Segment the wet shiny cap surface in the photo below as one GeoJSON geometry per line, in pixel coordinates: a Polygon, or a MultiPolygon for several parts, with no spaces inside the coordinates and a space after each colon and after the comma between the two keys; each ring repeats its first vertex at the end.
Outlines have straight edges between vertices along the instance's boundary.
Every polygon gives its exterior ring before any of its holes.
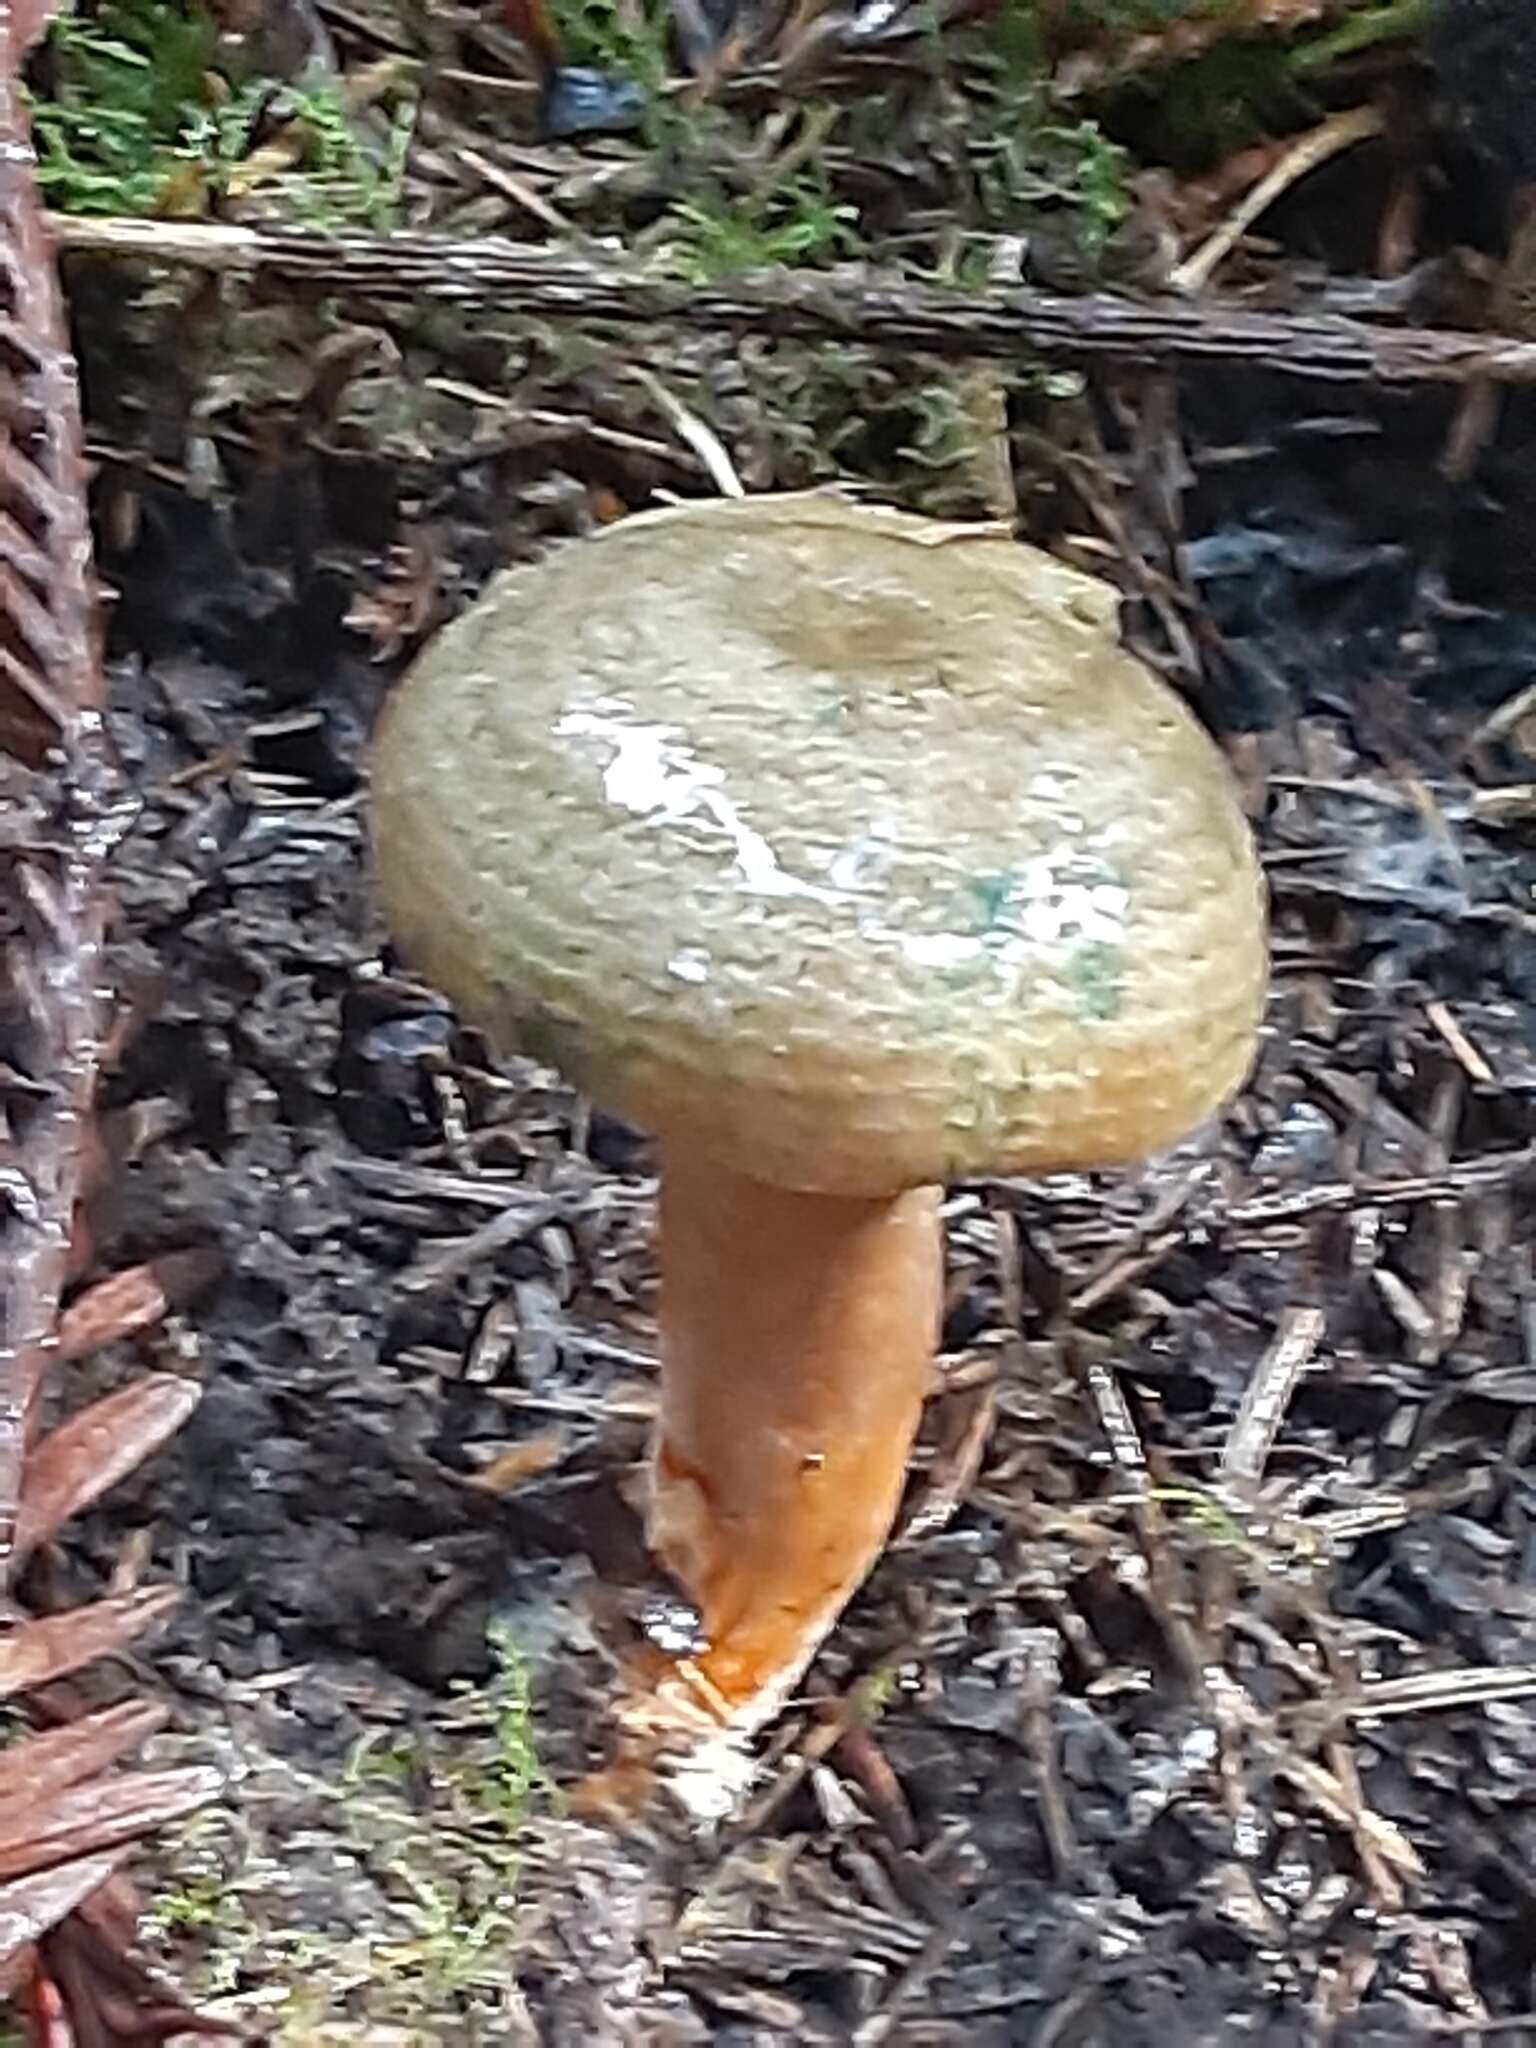
{"type": "Polygon", "coordinates": [[[954,527],[812,493],[705,503],[637,517],[500,579],[430,645],[393,697],[374,746],[372,834],[384,908],[407,955],[503,1046],[549,1060],[604,1106],[782,1185],[851,1195],[982,1173],[1033,1172],[1134,1159],[1178,1139],[1237,1088],[1251,1059],[1266,974],[1262,888],[1249,832],[1223,759],[1179,699],[1117,644],[1113,592],[989,527],[954,527]]]}

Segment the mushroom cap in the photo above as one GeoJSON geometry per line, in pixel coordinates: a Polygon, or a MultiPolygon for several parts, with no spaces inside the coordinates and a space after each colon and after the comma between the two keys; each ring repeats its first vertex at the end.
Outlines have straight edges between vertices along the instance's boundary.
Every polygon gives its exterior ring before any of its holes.
{"type": "Polygon", "coordinates": [[[408,956],[498,1043],[548,1062],[617,1113],[772,1183],[824,1194],[871,1194],[976,1174],[1030,1173],[1135,1160],[1183,1136],[1239,1087],[1252,1057],[1266,979],[1263,888],[1250,835],[1222,756],[1179,698],[1118,644],[1114,592],[992,527],[949,525],[816,493],[707,502],[633,517],[536,565],[508,571],[428,646],[392,698],[374,745],[371,798],[376,871],[388,917],[408,956]]]}

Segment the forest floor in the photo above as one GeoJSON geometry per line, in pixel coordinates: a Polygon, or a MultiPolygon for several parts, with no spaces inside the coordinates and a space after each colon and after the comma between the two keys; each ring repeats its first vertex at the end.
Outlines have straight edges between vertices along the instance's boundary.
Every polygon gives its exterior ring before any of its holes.
{"type": "MultiPolygon", "coordinates": [[[[190,1424],[33,1573],[50,1603],[140,1581],[185,1587],[178,1615],[118,1680],[170,1705],[153,1758],[218,1766],[223,1798],[159,1840],[141,1868],[152,1948],[206,2006],[295,2042],[1012,2044],[1536,2042],[1536,1409],[1536,406],[1515,393],[1470,453],[1447,461],[1458,394],[1299,382],[1282,365],[1073,377],[750,337],[420,316],[391,323],[252,291],[137,281],[71,262],[102,570],[114,588],[111,731],[142,808],[112,872],[123,1027],[100,1106],[107,1171],[90,1222],[101,1270],[198,1249],[198,1286],[160,1326],[57,1376],[69,1409],[154,1363],[202,1383],[190,1424]],[[1273,988],[1257,1073],[1221,1124],[1141,1172],[954,1189],[942,1368],[898,1535],[768,1745],[749,1811],[706,1841],[666,1816],[617,1834],[573,1817],[563,1795],[600,1753],[616,1636],[652,1592],[628,1496],[654,1397],[652,1186],[646,1141],[479,1041],[389,953],[367,885],[364,744],[401,661],[486,578],[667,491],[705,493],[721,458],[754,490],[854,476],[931,511],[1016,509],[1022,530],[1121,582],[1128,630],[1228,748],[1274,891],[1273,988]]],[[[518,233],[624,184],[625,237],[713,277],[726,233],[750,233],[749,261],[881,260],[902,231],[937,245],[980,155],[1077,225],[1109,203],[1094,263],[1136,217],[1103,134],[1048,120],[1017,163],[950,73],[905,80],[889,148],[875,148],[880,105],[845,86],[799,165],[782,166],[808,113],[754,101],[709,177],[671,140],[528,142],[533,98],[496,32],[442,9],[466,42],[433,57],[451,81],[417,110],[394,202],[428,227],[518,233]]],[[[1368,139],[1248,262],[1254,291],[1362,291],[1396,172],[1368,139]]],[[[324,8],[354,77],[404,31],[324,8]]]]}

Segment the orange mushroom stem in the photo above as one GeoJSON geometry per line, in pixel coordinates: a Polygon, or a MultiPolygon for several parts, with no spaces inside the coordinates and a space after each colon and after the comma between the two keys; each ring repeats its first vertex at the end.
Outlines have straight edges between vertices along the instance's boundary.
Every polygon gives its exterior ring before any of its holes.
{"type": "Polygon", "coordinates": [[[757,1182],[680,1145],[664,1148],[661,1206],[663,1374],[648,1520],[649,1543],[697,1607],[707,1647],[680,1674],[702,1708],[725,1724],[756,1725],[776,1710],[879,1553],[894,1519],[932,1368],[943,1284],[939,1189],[925,1186],[881,1200],[798,1193],[757,1182]]]}

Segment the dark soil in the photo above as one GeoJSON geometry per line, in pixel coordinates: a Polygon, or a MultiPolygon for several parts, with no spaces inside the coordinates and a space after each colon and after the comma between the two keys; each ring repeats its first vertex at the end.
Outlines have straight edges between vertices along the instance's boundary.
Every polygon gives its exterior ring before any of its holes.
{"type": "MultiPolygon", "coordinates": [[[[1193,484],[1182,500],[1202,712],[1230,743],[1264,837],[1275,894],[1274,994],[1257,1078],[1221,1128],[1143,1173],[956,1190],[945,1368],[901,1537],[819,1661],[815,1702],[773,1735],[759,1803],[718,1841],[691,1843],[668,1821],[618,1837],[570,1818],[519,1747],[525,1679],[540,1770],[559,1788],[598,1754],[609,1651],[645,1588],[623,1487],[642,1446],[651,1380],[645,1147],[536,1070],[499,1063],[382,949],[366,888],[361,748],[391,675],[343,616],[384,572],[300,465],[229,511],[153,486],[130,548],[116,552],[115,733],[146,808],[118,869],[121,982],[140,1014],[109,1082],[111,1170],[94,1227],[104,1268],[172,1247],[217,1246],[224,1277],[152,1341],[207,1389],[182,1439],[90,1521],[61,1569],[87,1586],[115,1567],[186,1584],[180,1619],[149,1657],[178,1732],[161,1747],[229,1766],[227,1806],[165,1846],[151,1878],[162,1950],[226,2009],[307,2040],[1136,2045],[1536,2041],[1536,1722],[1519,1693],[1536,1666],[1536,712],[1507,709],[1536,679],[1529,475],[1536,415],[1514,408],[1472,486],[1439,480],[1446,409],[1211,380],[1183,397],[1193,484]],[[1246,1388],[1283,1381],[1289,1356],[1307,1359],[1259,1477],[1219,1464],[1246,1388]],[[871,1675],[870,1711],[835,1749],[829,1717],[871,1675]]],[[[1096,469],[1055,464],[1022,413],[1016,450],[1031,525],[1080,534],[1106,498],[1122,508],[1130,624],[1156,646],[1146,595],[1171,440],[1141,433],[1153,392],[1098,407],[1096,469]]],[[[471,471],[434,508],[460,602],[493,562],[582,526],[592,499],[552,450],[493,519],[471,471]]],[[[79,1372],[70,1399],[139,1368],[124,1351],[79,1372]]]]}

